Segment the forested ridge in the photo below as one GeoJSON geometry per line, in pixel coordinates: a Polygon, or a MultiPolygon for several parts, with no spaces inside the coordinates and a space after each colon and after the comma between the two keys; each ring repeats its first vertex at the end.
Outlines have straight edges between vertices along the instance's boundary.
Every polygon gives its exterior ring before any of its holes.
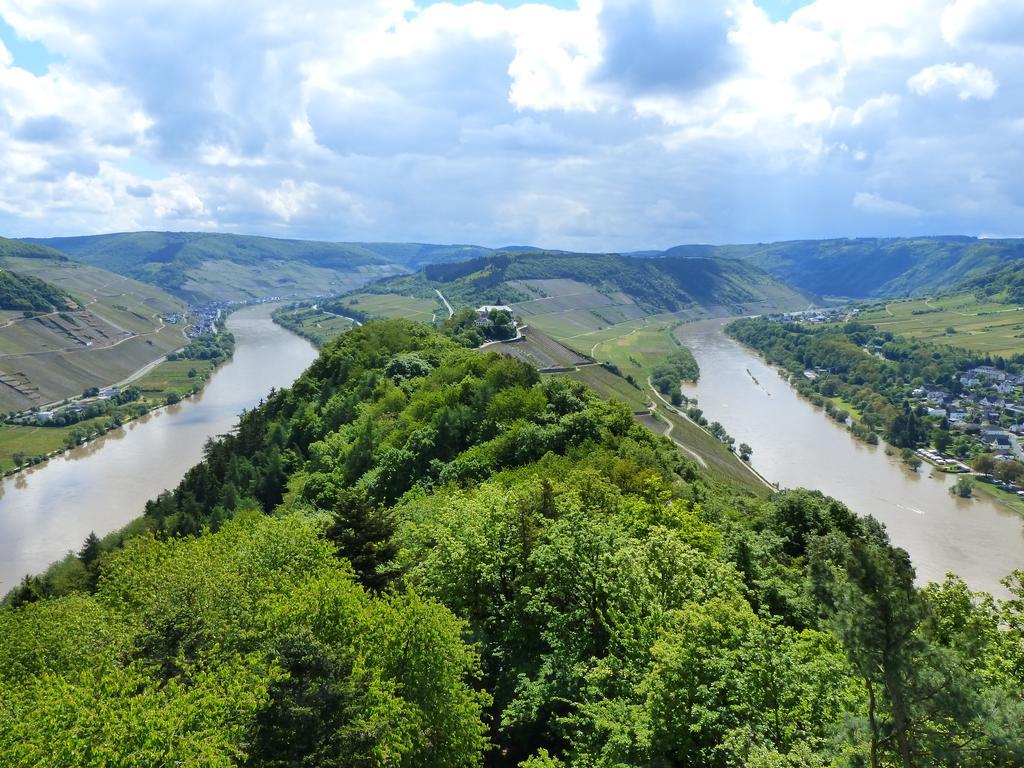
{"type": "Polygon", "coordinates": [[[430,297],[439,289],[455,307],[513,303],[536,298],[520,281],[567,279],[588,285],[608,294],[622,293],[650,312],[675,311],[696,305],[737,307],[745,303],[769,300],[796,308],[806,306],[806,296],[781,284],[760,269],[742,261],[718,258],[647,258],[614,254],[587,254],[556,251],[529,250],[515,253],[499,253],[459,262],[426,265],[419,273],[386,278],[360,290],[384,293],[391,292],[430,297]]]}
{"type": "Polygon", "coordinates": [[[148,504],[135,535],[106,548],[92,537],[60,579],[28,579],[0,613],[0,765],[505,766],[760,766],[1010,766],[1024,764],[1024,573],[1010,578],[1011,601],[971,593],[958,578],[917,590],[907,553],[891,547],[882,526],[813,491],[786,491],[766,501],[712,480],[618,404],[600,401],[585,387],[562,377],[542,381],[534,369],[515,360],[469,349],[423,325],[398,320],[370,322],[330,342],[304,376],[241,417],[237,430],[209,445],[176,490],[148,504]]]}
{"type": "Polygon", "coordinates": [[[0,310],[35,312],[47,312],[75,308],[76,304],[69,294],[56,286],[29,275],[19,274],[6,269],[0,269],[0,310]]]}

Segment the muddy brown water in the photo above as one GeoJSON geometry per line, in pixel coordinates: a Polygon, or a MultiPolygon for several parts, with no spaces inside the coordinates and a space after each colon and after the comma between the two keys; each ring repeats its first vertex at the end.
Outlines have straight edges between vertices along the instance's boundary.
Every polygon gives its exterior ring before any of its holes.
{"type": "Polygon", "coordinates": [[[926,463],[916,474],[904,466],[898,458],[886,456],[883,446],[870,446],[858,440],[803,398],[756,353],[728,337],[723,330],[727,321],[715,320],[684,324],[676,330],[677,337],[693,351],[701,370],[698,384],[684,386],[684,393],[697,399],[708,421],[719,421],[738,443],[745,442],[754,448],[752,464],[760,473],[783,488],[807,487],[817,489],[844,502],[857,513],[870,514],[884,523],[894,544],[909,551],[920,581],[941,580],[946,572],[958,573],[974,589],[1006,594],[1000,582],[1010,571],[1024,567],[1024,517],[995,501],[984,497],[963,501],[948,492],[956,476],[932,471],[926,463]]]}

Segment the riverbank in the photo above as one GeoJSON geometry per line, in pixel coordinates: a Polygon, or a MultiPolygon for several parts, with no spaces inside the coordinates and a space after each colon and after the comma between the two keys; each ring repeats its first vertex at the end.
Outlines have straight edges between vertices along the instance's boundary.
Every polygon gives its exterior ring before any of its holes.
{"type": "Polygon", "coordinates": [[[813,488],[839,500],[859,514],[873,516],[886,526],[893,543],[909,552],[920,582],[942,580],[947,572],[958,572],[972,588],[1005,595],[1001,580],[1024,562],[1024,531],[1019,514],[1000,499],[978,490],[974,499],[961,499],[948,492],[958,475],[910,471],[897,455],[886,456],[883,448],[854,439],[847,429],[824,415],[801,396],[763,358],[724,333],[724,321],[708,321],[682,325],[677,332],[700,364],[701,378],[697,384],[683,387],[685,395],[697,398],[706,418],[719,420],[736,439],[754,447],[751,465],[780,488],[813,488]]]}
{"type": "MultiPolygon", "coordinates": [[[[234,341],[222,328],[210,342],[199,336],[187,345],[142,367],[131,376],[103,390],[96,389],[92,394],[68,399],[45,411],[48,415],[46,422],[32,424],[0,423],[0,475],[6,477],[31,467],[37,466],[78,446],[88,443],[145,415],[198,394],[214,371],[232,356],[234,341]],[[212,355],[203,359],[198,354],[212,355]],[[58,424],[65,419],[72,423],[58,424]]],[[[29,413],[24,419],[42,418],[29,413]]]]}
{"type": "Polygon", "coordinates": [[[129,525],[143,513],[146,503],[167,489],[176,487],[186,472],[201,460],[206,440],[233,429],[241,412],[252,408],[273,389],[289,386],[317,355],[311,344],[270,321],[271,305],[254,305],[231,313],[226,326],[236,339],[233,357],[210,373],[201,392],[173,405],[161,407],[121,427],[55,457],[48,462],[6,478],[0,484],[0,594],[8,592],[26,573],[41,573],[71,550],[77,551],[92,530],[102,538],[129,525]]]}

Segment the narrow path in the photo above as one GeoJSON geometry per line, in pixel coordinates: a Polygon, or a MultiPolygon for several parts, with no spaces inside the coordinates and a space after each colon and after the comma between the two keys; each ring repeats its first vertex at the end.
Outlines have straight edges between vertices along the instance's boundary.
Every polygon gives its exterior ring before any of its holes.
{"type": "MultiPolygon", "coordinates": [[[[685,414],[674,407],[661,394],[653,385],[649,377],[647,381],[648,386],[654,394],[669,411],[680,418],[685,419],[698,428],[705,432],[710,437],[717,440],[708,430],[696,423],[685,414]]],[[[737,458],[737,461],[767,487],[776,490],[776,488],[770,482],[748,463],[737,458]]],[[[690,455],[697,456],[692,450],[683,445],[673,438],[670,438],[674,443],[682,448],[690,455]]],[[[707,465],[702,458],[698,458],[700,462],[706,469],[707,465]]],[[[652,413],[655,409],[652,406],[652,413]]],[[[667,420],[671,425],[671,420],[667,420]]]]}
{"type": "Polygon", "coordinates": [[[454,311],[452,307],[448,301],[440,291],[439,289],[435,289],[435,291],[445,306],[449,314],[449,318],[454,315],[454,311]]]}
{"type": "MultiPolygon", "coordinates": [[[[670,419],[664,417],[664,421],[668,424],[668,430],[662,434],[673,442],[676,446],[696,461],[703,469],[708,469],[708,464],[702,456],[672,436],[676,424],[670,419]]],[[[652,403],[651,411],[655,418],[662,418],[657,410],[657,405],[652,403]]]]}

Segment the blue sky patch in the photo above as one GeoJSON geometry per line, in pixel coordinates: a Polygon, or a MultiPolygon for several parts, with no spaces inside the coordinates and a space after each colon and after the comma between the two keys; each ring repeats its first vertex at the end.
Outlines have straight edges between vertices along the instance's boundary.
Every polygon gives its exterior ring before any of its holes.
{"type": "Polygon", "coordinates": [[[14,65],[37,75],[42,75],[47,72],[51,64],[64,60],[60,56],[53,54],[39,42],[29,41],[19,38],[11,27],[0,16],[0,40],[12,55],[14,65]]]}

